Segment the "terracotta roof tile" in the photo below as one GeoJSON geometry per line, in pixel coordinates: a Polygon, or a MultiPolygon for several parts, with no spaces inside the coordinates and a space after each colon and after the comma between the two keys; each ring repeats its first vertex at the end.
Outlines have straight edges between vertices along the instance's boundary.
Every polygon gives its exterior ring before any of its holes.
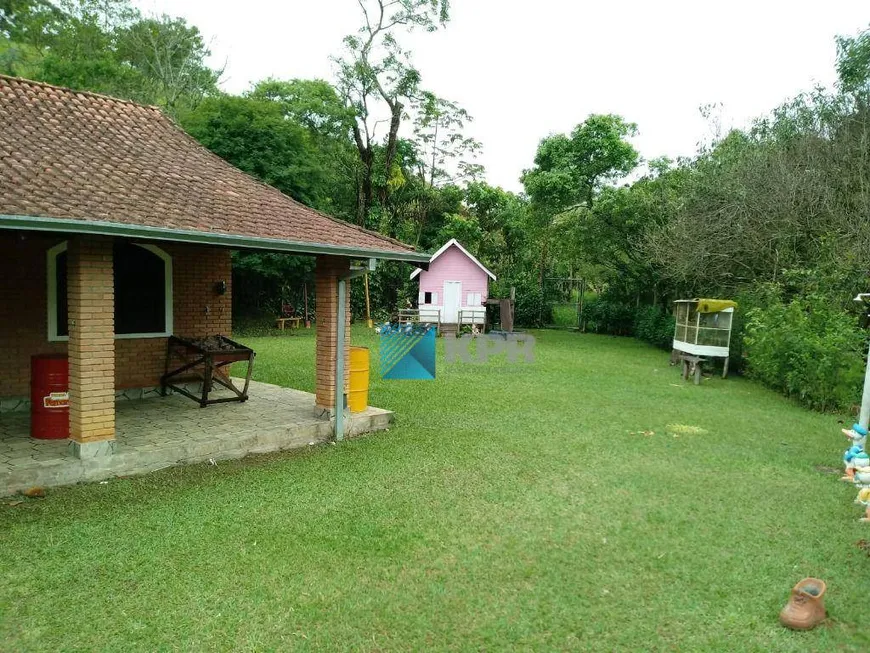
{"type": "Polygon", "coordinates": [[[238,170],[197,143],[155,107],[142,106],[132,102],[0,75],[0,215],[37,217],[111,223],[300,243],[404,254],[419,258],[408,245],[317,212],[238,170]]]}

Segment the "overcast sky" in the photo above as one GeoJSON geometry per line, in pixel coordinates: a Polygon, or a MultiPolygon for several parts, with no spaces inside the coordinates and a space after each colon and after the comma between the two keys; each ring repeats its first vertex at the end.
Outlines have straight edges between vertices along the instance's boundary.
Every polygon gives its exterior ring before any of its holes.
{"type": "MultiPolygon", "coordinates": [[[[799,91],[834,81],[835,34],[853,34],[870,24],[870,0],[720,0],[668,1],[502,0],[452,0],[452,20],[443,31],[402,36],[402,43],[412,50],[425,87],[464,106],[475,119],[468,132],[485,145],[480,161],[486,166],[488,182],[520,191],[519,174],[531,165],[538,142],[548,134],[568,131],[591,113],[617,113],[638,124],[639,134],[634,143],[644,157],[692,155],[699,141],[710,139],[711,127],[697,111],[702,104],[721,103],[720,120],[724,127],[741,126],[799,91]]],[[[264,77],[332,79],[331,55],[340,52],[342,37],[357,30],[361,18],[356,0],[135,0],[142,11],[184,16],[210,39],[214,65],[227,65],[222,88],[237,94],[264,77]]]]}

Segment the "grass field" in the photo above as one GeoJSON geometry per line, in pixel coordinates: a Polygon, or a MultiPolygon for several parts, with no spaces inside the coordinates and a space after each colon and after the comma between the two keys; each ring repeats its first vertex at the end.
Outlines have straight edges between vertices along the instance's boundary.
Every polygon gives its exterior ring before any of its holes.
{"type": "MultiPolygon", "coordinates": [[[[635,341],[564,332],[539,332],[535,363],[509,365],[502,359],[482,365],[440,363],[436,382],[373,381],[370,403],[397,411],[396,428],[365,438],[289,454],[167,470],[144,477],[58,490],[14,507],[0,501],[0,647],[4,650],[143,650],[335,648],[372,650],[473,649],[695,650],[750,651],[867,650],[870,645],[870,557],[855,544],[870,535],[870,526],[859,524],[854,491],[838,481],[837,468],[845,442],[835,416],[810,413],[743,379],[709,379],[700,388],[684,384],[666,354],[635,341]],[[829,623],[806,634],[780,628],[776,616],[794,582],[810,574],[828,581],[829,623]]],[[[313,385],[313,337],[308,334],[245,340],[258,351],[256,379],[310,390],[313,385]]],[[[372,335],[355,328],[354,340],[376,346],[372,335]]]]}

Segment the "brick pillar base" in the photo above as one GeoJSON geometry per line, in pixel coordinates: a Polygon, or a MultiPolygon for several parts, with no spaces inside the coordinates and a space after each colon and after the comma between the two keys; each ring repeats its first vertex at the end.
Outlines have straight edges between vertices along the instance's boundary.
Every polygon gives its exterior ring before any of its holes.
{"type": "MultiPolygon", "coordinates": [[[[318,256],[316,264],[316,279],[315,283],[316,301],[316,389],[315,414],[319,416],[332,416],[335,404],[335,390],[338,280],[349,273],[350,261],[346,258],[327,256],[318,256]]],[[[350,317],[350,282],[348,282],[346,301],[345,342],[346,346],[344,391],[346,392],[349,376],[350,317]]]]}
{"type": "Polygon", "coordinates": [[[70,437],[72,450],[78,457],[91,457],[112,453],[115,434],[114,323],[113,242],[111,238],[82,236],[70,239],[68,250],[69,387],[70,401],[70,437]]]}

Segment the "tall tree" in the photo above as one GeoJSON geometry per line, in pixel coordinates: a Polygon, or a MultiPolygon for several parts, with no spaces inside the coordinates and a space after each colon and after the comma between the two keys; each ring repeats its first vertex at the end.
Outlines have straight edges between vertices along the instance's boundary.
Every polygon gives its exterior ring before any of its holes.
{"type": "Polygon", "coordinates": [[[627,122],[621,117],[613,114],[603,115],[594,114],[575,127],[570,135],[560,134],[545,138],[539,145],[532,169],[524,171],[522,181],[531,200],[532,225],[540,247],[538,278],[542,289],[547,268],[554,218],[573,209],[591,210],[596,193],[606,184],[625,176],[638,165],[639,154],[627,139],[637,134],[636,124],[627,122]]]}
{"type": "Polygon", "coordinates": [[[187,24],[184,19],[163,15],[158,18],[143,18],[136,20],[118,31],[117,53],[120,60],[141,72],[151,88],[150,92],[157,102],[171,113],[176,113],[181,102],[194,105],[216,90],[218,81],[223,71],[210,69],[205,63],[210,53],[198,29],[187,24]]]}
{"type": "Polygon", "coordinates": [[[303,202],[316,207],[328,201],[323,184],[324,172],[321,161],[304,127],[286,117],[277,103],[257,98],[232,96],[207,98],[193,110],[182,115],[182,125],[191,135],[219,156],[241,169],[303,202]]]}
{"type": "Polygon", "coordinates": [[[420,179],[430,186],[434,186],[438,181],[451,181],[474,180],[482,174],[483,167],[474,163],[474,159],[481,148],[481,144],[476,140],[464,134],[464,128],[472,119],[468,112],[456,103],[439,97],[428,91],[421,91],[414,103],[414,135],[417,146],[420,151],[418,159],[418,172],[420,179]]]}
{"type": "Polygon", "coordinates": [[[866,29],[854,37],[841,36],[836,38],[837,52],[837,60],[836,65],[840,83],[843,89],[848,92],[870,89],[870,29],[866,29]]]}
{"type": "Polygon", "coordinates": [[[337,59],[339,88],[347,104],[354,109],[356,118],[352,131],[362,166],[362,172],[358,189],[357,221],[363,225],[376,197],[384,204],[389,194],[390,182],[399,171],[394,169],[401,123],[408,103],[418,91],[420,79],[419,71],[412,65],[409,52],[402,49],[396,37],[397,30],[423,29],[430,32],[445,24],[449,17],[449,0],[358,0],[364,22],[358,33],[344,38],[345,54],[337,59]],[[377,129],[384,121],[389,124],[382,146],[377,129]]]}
{"type": "Polygon", "coordinates": [[[362,170],[351,134],[355,116],[351,108],[346,106],[335,88],[326,81],[297,79],[287,81],[268,79],[256,84],[249,97],[270,102],[276,104],[286,120],[305,129],[313,146],[309,154],[316,162],[315,166],[323,171],[322,188],[316,207],[342,218],[354,220],[356,215],[356,191],[362,170]]]}
{"type": "Polygon", "coordinates": [[[3,0],[0,10],[0,71],[82,90],[88,90],[160,106],[175,114],[180,108],[194,105],[204,96],[216,93],[220,71],[211,70],[206,62],[209,52],[198,30],[178,17],[144,18],[129,0],[3,0]]]}

